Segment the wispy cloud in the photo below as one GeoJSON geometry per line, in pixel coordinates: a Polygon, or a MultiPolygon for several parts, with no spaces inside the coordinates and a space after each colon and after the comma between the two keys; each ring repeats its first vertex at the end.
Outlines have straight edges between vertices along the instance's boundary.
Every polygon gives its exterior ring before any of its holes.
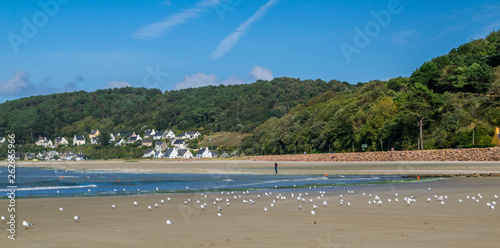
{"type": "MultiPolygon", "coordinates": [[[[20,70],[16,70],[11,78],[5,81],[0,80],[0,96],[12,96],[21,97],[37,95],[43,95],[57,93],[74,91],[78,85],[72,81],[64,84],[63,86],[59,88],[55,87],[50,84],[50,78],[45,79],[37,85],[30,80],[30,73],[20,70]]],[[[80,82],[84,79],[77,76],[77,81],[80,82]]]]}
{"type": "Polygon", "coordinates": [[[274,4],[278,3],[280,0],[269,0],[266,4],[260,7],[258,11],[257,11],[249,18],[244,22],[238,26],[238,28],[234,32],[227,36],[221,41],[216,49],[212,52],[211,58],[215,60],[219,58],[231,50],[234,45],[239,41],[241,36],[242,36],[248,31],[251,26],[265,15],[270,7],[274,4]]]}
{"type": "Polygon", "coordinates": [[[163,21],[150,24],[142,27],[135,31],[132,37],[136,39],[146,39],[154,37],[160,37],[171,29],[186,22],[190,19],[193,19],[199,17],[201,13],[205,12],[209,8],[214,7],[219,4],[221,0],[203,0],[195,3],[193,7],[174,14],[164,19],[163,21]]]}

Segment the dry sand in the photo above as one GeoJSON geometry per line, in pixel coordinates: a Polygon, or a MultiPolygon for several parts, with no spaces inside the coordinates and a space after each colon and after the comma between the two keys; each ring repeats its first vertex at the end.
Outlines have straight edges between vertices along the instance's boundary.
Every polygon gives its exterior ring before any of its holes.
{"type": "MultiPolygon", "coordinates": [[[[209,193],[206,198],[198,194],[179,194],[107,197],[27,199],[18,199],[16,211],[18,224],[16,242],[7,238],[7,223],[1,223],[0,247],[306,247],[499,247],[500,207],[489,209],[485,203],[493,201],[493,196],[500,193],[500,178],[486,178],[454,178],[403,184],[386,185],[354,186],[327,189],[326,195],[318,200],[318,189],[294,189],[295,198],[290,197],[291,191],[274,191],[268,198],[261,192],[251,192],[234,200],[232,195],[209,193]],[[216,205],[222,206],[223,217],[217,217],[217,208],[212,204],[217,196],[224,200],[216,205]],[[434,198],[431,203],[425,202],[428,196],[448,196],[444,205],[434,198]],[[379,195],[384,202],[381,207],[367,202],[379,195]],[[36,224],[25,231],[20,224],[24,219],[36,224]],[[314,204],[320,205],[316,215],[311,214],[312,205],[308,200],[313,198],[314,204]],[[296,200],[297,194],[309,193],[304,204],[296,200]],[[402,199],[413,195],[417,201],[408,206],[402,199]],[[465,196],[476,196],[479,192],[483,197],[478,204],[465,196]],[[201,211],[196,199],[207,203],[206,209],[201,211]],[[255,204],[243,204],[242,199],[255,199],[255,204]],[[160,204],[158,208],[148,212],[147,205],[160,204]],[[275,197],[280,193],[287,196],[287,200],[279,200],[275,197]],[[81,223],[75,223],[73,215],[81,216],[81,223]],[[168,197],[173,197],[163,205],[159,201],[168,197]],[[321,207],[323,199],[329,202],[328,207],[321,207]],[[338,205],[341,193],[344,200],[343,206],[338,205]],[[225,198],[230,198],[231,206],[226,206],[225,198]],[[166,225],[167,218],[174,221],[173,225],[166,225]],[[133,207],[133,201],[139,201],[139,207],[133,207]],[[277,200],[274,207],[269,207],[273,199],[277,200]],[[399,194],[399,201],[395,203],[395,193],[399,194]],[[116,211],[111,208],[112,204],[118,205],[116,211]],[[347,190],[354,190],[354,194],[347,194],[347,190]],[[187,204],[183,204],[188,198],[192,200],[187,204]],[[64,207],[65,211],[59,211],[59,207],[64,207]],[[302,210],[298,210],[298,205],[302,205],[302,210]],[[392,199],[391,203],[387,202],[388,197],[392,199]],[[462,204],[457,199],[464,199],[462,204]],[[266,213],[264,207],[270,209],[266,213]]],[[[315,164],[304,170],[300,164],[290,164],[280,163],[280,172],[287,173],[321,174],[330,164],[315,164]]],[[[229,170],[241,173],[259,173],[271,169],[268,163],[237,162],[236,167],[229,170]]],[[[227,171],[227,165],[220,163],[184,163],[189,172],[199,172],[206,169],[227,171]]],[[[155,169],[156,163],[105,163],[108,169],[132,168],[137,169],[155,169]]],[[[427,170],[456,170],[455,166],[441,163],[435,166],[423,165],[427,170]]],[[[79,166],[69,163],[65,166],[93,169],[100,168],[103,163],[91,163],[79,166]]],[[[0,215],[7,215],[7,200],[0,200],[0,215]]],[[[494,169],[494,164],[480,164],[480,169],[494,169]]],[[[469,165],[459,164],[457,170],[467,170],[469,165]]],[[[185,168],[179,164],[172,166],[176,171],[185,168]]],[[[341,171],[354,164],[339,165],[341,171]]],[[[387,170],[397,170],[397,165],[390,165],[387,170]]],[[[380,164],[376,168],[385,170],[386,165],[380,164]]],[[[354,165],[362,169],[363,165],[354,165]]],[[[374,173],[368,170],[365,174],[374,173]]]]}

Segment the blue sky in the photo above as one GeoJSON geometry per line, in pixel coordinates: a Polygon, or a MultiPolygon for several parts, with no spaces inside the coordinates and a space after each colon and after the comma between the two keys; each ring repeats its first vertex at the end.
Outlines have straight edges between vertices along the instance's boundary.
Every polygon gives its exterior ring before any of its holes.
{"type": "Polygon", "coordinates": [[[0,102],[28,96],[81,90],[92,91],[103,88],[127,86],[157,88],[163,91],[208,85],[252,83],[258,79],[268,80],[282,76],[306,79],[340,80],[355,84],[375,79],[385,80],[396,76],[408,76],[425,61],[446,53],[459,45],[487,35],[491,31],[500,29],[500,3],[496,1],[433,1],[389,0],[355,1],[234,0],[202,0],[198,1],[162,0],[125,1],[115,0],[46,0],[36,1],[2,0],[0,6],[0,102]]]}

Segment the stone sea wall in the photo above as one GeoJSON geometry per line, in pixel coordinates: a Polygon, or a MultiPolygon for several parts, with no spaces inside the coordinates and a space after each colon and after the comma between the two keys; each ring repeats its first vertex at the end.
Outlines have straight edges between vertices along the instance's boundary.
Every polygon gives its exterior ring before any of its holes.
{"type": "Polygon", "coordinates": [[[492,148],[482,148],[460,149],[423,150],[408,151],[374,152],[348,153],[307,154],[254,156],[250,159],[257,161],[326,161],[351,162],[374,161],[500,161],[500,147],[496,147],[492,148]]]}

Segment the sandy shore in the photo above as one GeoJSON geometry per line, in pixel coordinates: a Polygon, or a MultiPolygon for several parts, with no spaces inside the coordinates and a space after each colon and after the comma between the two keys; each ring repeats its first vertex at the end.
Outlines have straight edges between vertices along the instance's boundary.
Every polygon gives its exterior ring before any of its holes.
{"type": "MultiPolygon", "coordinates": [[[[279,174],[309,174],[313,175],[326,174],[347,174],[358,175],[362,174],[391,175],[425,174],[432,175],[463,175],[496,173],[500,174],[500,162],[413,162],[279,162],[279,174]]],[[[166,161],[142,161],[134,162],[112,161],[55,162],[21,162],[16,165],[19,166],[54,167],[52,168],[67,170],[103,170],[121,172],[144,173],[199,173],[222,174],[274,174],[274,162],[239,160],[194,160],[189,162],[166,161]]],[[[8,163],[0,163],[0,166],[6,166],[8,163]]]]}
{"type": "MultiPolygon", "coordinates": [[[[27,220],[36,224],[27,230],[17,227],[17,241],[7,240],[6,223],[1,223],[0,247],[292,247],[498,247],[500,222],[498,220],[500,208],[491,209],[486,206],[500,191],[498,178],[454,178],[449,179],[394,185],[353,186],[347,188],[335,188],[319,199],[318,189],[296,189],[292,198],[291,192],[273,191],[272,195],[266,196],[261,191],[243,195],[240,191],[233,195],[210,193],[206,198],[198,194],[178,194],[111,197],[31,199],[19,199],[17,209],[17,221],[27,220]],[[223,217],[217,217],[217,210],[213,203],[216,197],[223,200],[216,204],[222,207],[223,217]],[[448,197],[443,205],[435,198],[428,204],[426,199],[434,195],[448,197]],[[417,201],[408,206],[402,199],[413,195],[417,201]],[[483,197],[479,203],[465,197],[476,196],[479,192],[483,197]],[[367,201],[373,201],[376,194],[383,200],[382,206],[367,201]],[[159,202],[159,207],[148,212],[147,206],[159,202]],[[300,192],[306,199],[305,203],[295,200],[300,192]],[[320,205],[316,215],[311,214],[313,204],[320,205]],[[243,200],[254,199],[256,204],[243,204],[243,200]],[[168,197],[173,199],[162,205],[159,201],[168,197]],[[74,214],[82,218],[78,224],[73,219],[74,214]],[[285,195],[288,199],[276,199],[279,193],[285,195]],[[200,204],[207,202],[206,210],[200,210],[200,204]],[[174,225],[166,225],[166,219],[174,220],[174,225]],[[327,207],[321,207],[323,200],[329,201],[327,207]],[[344,199],[343,206],[339,205],[341,193],[344,199]],[[226,207],[226,198],[230,199],[231,205],[226,207]],[[133,201],[138,201],[139,207],[133,207],[133,201]],[[116,211],[111,208],[112,204],[118,205],[116,211]],[[354,190],[354,194],[347,194],[347,190],[354,190]],[[192,200],[187,204],[183,204],[186,199],[192,200]],[[395,202],[395,192],[399,201],[395,202]],[[275,206],[270,206],[274,198],[275,206]],[[302,210],[298,210],[298,205],[302,205],[302,210]],[[457,199],[464,199],[462,204],[457,199]],[[242,196],[235,200],[236,195],[242,196]],[[66,210],[60,211],[60,206],[66,210]],[[264,206],[270,210],[264,211],[264,206]]],[[[1,200],[0,215],[7,215],[7,200],[1,200]]]]}

